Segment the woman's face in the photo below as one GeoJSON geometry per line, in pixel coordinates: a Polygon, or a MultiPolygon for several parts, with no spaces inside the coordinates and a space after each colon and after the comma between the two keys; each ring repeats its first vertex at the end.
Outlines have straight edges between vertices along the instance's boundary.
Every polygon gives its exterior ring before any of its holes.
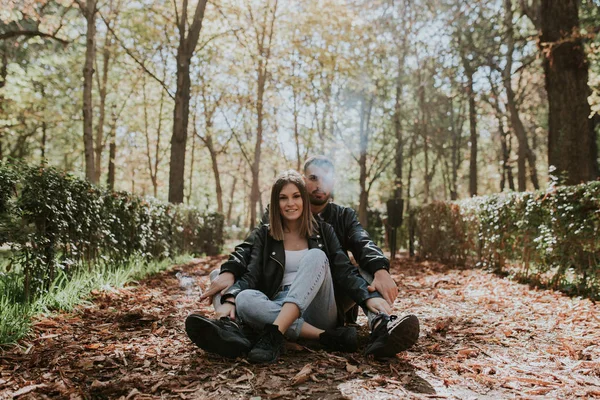
{"type": "Polygon", "coordinates": [[[298,220],[302,214],[303,208],[303,203],[300,191],[296,185],[292,183],[287,183],[282,189],[279,195],[279,206],[281,214],[285,222],[298,220]]]}

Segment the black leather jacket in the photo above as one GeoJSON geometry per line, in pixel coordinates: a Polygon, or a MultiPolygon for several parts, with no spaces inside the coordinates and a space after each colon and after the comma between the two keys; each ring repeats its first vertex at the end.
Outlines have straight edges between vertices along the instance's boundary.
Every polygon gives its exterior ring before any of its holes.
{"type": "MultiPolygon", "coordinates": [[[[251,259],[247,271],[234,285],[229,288],[223,297],[223,301],[229,296],[235,296],[244,289],[256,289],[266,294],[271,299],[278,293],[283,279],[285,266],[285,254],[283,242],[274,239],[268,232],[268,225],[263,225],[255,230],[251,259]]],[[[367,288],[368,284],[360,275],[357,268],[352,265],[346,254],[341,247],[333,229],[328,223],[318,222],[318,231],[308,238],[308,247],[322,249],[328,258],[332,275],[332,279],[336,289],[343,291],[358,304],[364,306],[364,302],[370,298],[381,297],[378,292],[369,292],[367,288]]]]}
{"type": "MultiPolygon", "coordinates": [[[[382,269],[389,270],[389,261],[375,244],[359,222],[354,210],[348,207],[344,207],[330,202],[319,215],[315,215],[316,219],[326,222],[332,226],[344,252],[350,251],[361,268],[373,274],[378,270],[382,269]]],[[[251,255],[256,232],[260,229],[260,225],[246,239],[243,243],[238,245],[227,261],[221,267],[221,272],[232,272],[236,280],[241,278],[247,270],[251,255]]],[[[264,213],[261,225],[268,223],[268,213],[264,213]]]]}

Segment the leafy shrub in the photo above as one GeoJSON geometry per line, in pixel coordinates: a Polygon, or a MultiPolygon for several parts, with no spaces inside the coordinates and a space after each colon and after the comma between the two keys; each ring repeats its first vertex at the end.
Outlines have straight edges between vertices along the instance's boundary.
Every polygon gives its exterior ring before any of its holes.
{"type": "Polygon", "coordinates": [[[481,266],[503,272],[508,264],[519,266],[518,275],[575,293],[587,294],[600,299],[600,185],[600,181],[580,185],[553,187],[547,191],[502,194],[474,198],[454,203],[435,203],[422,207],[418,214],[419,255],[440,260],[474,258],[481,266]]]}
{"type": "Polygon", "coordinates": [[[59,275],[68,277],[82,268],[91,270],[102,260],[117,265],[124,265],[134,256],[141,256],[147,259],[171,257],[184,253],[213,254],[220,252],[223,241],[223,217],[217,214],[204,214],[194,207],[162,203],[155,199],[147,199],[124,192],[109,192],[98,188],[85,181],[53,168],[0,165],[0,242],[11,244],[13,254],[11,262],[22,267],[25,298],[29,300],[46,291],[59,275]]]}
{"type": "Polygon", "coordinates": [[[441,202],[433,202],[418,209],[416,213],[416,232],[419,248],[419,256],[428,259],[437,259],[443,262],[464,265],[468,251],[466,225],[458,205],[441,202]]]}

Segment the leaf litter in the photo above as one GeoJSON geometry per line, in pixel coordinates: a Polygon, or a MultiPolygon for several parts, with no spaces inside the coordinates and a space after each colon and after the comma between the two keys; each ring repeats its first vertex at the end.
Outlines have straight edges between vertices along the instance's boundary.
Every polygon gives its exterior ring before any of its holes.
{"type": "MultiPolygon", "coordinates": [[[[93,301],[70,312],[37,317],[33,325],[33,332],[17,345],[0,352],[0,398],[36,399],[43,398],[85,399],[199,399],[241,398],[266,399],[385,399],[408,398],[492,399],[514,397],[540,398],[600,398],[600,306],[586,299],[570,298],[555,291],[534,289],[479,269],[458,269],[431,262],[418,262],[403,256],[393,262],[391,272],[401,291],[393,308],[398,314],[415,313],[421,321],[421,338],[415,347],[388,360],[365,358],[363,354],[328,352],[311,342],[287,343],[285,354],[273,365],[253,365],[243,359],[231,360],[203,352],[192,344],[185,335],[182,322],[191,311],[212,316],[211,305],[197,302],[200,293],[208,284],[208,273],[224,261],[222,256],[197,259],[123,289],[93,293],[93,301]],[[181,285],[181,279],[192,280],[196,285],[181,285]]],[[[368,337],[365,317],[361,314],[359,321],[359,339],[363,350],[368,337]]]]}

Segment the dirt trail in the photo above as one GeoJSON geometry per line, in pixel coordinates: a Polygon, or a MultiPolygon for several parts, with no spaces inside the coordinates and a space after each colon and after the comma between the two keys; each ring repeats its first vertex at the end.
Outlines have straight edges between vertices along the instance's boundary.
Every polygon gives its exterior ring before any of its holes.
{"type": "MultiPolygon", "coordinates": [[[[477,269],[451,269],[435,263],[417,263],[404,257],[392,264],[392,275],[399,284],[400,294],[394,308],[400,313],[410,312],[418,315],[421,321],[421,337],[417,346],[394,359],[383,362],[365,358],[362,354],[328,353],[314,345],[288,343],[286,354],[276,364],[265,366],[252,365],[241,359],[233,361],[207,354],[190,343],[183,331],[183,320],[192,310],[210,314],[209,306],[197,303],[199,288],[186,287],[187,278],[193,278],[204,289],[208,273],[222,261],[222,257],[200,259],[119,291],[96,293],[91,304],[79,308],[73,313],[36,320],[33,335],[18,346],[0,354],[0,399],[79,398],[167,399],[172,398],[252,398],[259,399],[311,398],[342,399],[447,398],[600,398],[600,307],[587,300],[569,298],[556,292],[536,290],[477,269]]],[[[365,318],[361,317],[360,340],[366,340],[365,318]]]]}

